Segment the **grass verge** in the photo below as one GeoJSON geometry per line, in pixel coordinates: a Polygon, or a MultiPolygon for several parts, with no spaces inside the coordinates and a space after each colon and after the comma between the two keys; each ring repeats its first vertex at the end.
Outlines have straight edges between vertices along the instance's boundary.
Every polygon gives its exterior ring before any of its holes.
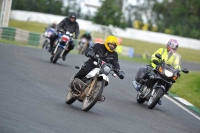
{"type": "Polygon", "coordinates": [[[174,84],[170,90],[170,92],[176,94],[176,95],[185,99],[200,109],[200,79],[199,81],[200,77],[200,72],[198,71],[193,71],[188,74],[183,74],[185,73],[181,74],[180,80],[179,78],[175,84],[174,84]]]}

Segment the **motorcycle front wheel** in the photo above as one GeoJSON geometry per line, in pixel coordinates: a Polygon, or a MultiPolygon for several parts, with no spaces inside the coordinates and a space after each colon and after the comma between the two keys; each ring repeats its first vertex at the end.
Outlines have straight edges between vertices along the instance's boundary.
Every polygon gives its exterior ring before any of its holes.
{"type": "Polygon", "coordinates": [[[58,50],[56,52],[52,61],[54,63],[56,63],[58,59],[59,59],[61,54],[63,50],[63,48],[59,47],[58,46],[58,50]]]}
{"type": "Polygon", "coordinates": [[[102,93],[103,93],[103,89],[104,87],[105,81],[97,81],[96,85],[95,86],[92,91],[92,95],[90,96],[86,96],[84,100],[83,101],[82,110],[85,111],[89,111],[96,103],[99,99],[102,93]]]}
{"type": "Polygon", "coordinates": [[[149,109],[153,109],[157,104],[159,100],[163,95],[164,91],[162,88],[157,88],[154,93],[150,98],[148,102],[148,107],[149,109]]]}

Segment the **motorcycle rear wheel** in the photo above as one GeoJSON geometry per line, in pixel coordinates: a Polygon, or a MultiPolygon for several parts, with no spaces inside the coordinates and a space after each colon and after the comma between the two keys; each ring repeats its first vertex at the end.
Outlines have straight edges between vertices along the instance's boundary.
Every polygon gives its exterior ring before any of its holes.
{"type": "Polygon", "coordinates": [[[105,81],[97,81],[96,86],[95,84],[95,89],[92,90],[94,91],[92,96],[86,96],[84,100],[83,101],[82,110],[86,112],[90,110],[96,103],[99,99],[102,93],[103,93],[103,89],[104,87],[105,81]]]}
{"type": "Polygon", "coordinates": [[[76,99],[71,93],[71,89],[69,89],[67,94],[66,101],[65,99],[66,104],[71,104],[75,102],[76,100],[76,99]]]}
{"type": "Polygon", "coordinates": [[[136,99],[138,103],[142,104],[147,100],[145,98],[141,98],[139,93],[138,92],[136,99]]]}
{"type": "Polygon", "coordinates": [[[148,102],[148,107],[149,109],[153,109],[157,104],[159,100],[162,96],[164,92],[165,91],[161,88],[157,88],[154,93],[153,96],[151,96],[148,102]]]}

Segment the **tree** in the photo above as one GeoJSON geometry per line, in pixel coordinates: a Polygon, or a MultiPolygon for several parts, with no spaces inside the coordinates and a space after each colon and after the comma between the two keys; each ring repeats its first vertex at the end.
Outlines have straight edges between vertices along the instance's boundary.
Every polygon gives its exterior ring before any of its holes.
{"type": "Polygon", "coordinates": [[[171,1],[167,0],[163,0],[161,3],[156,1],[152,9],[155,14],[156,22],[155,20],[157,27],[158,25],[158,31],[161,32],[165,32],[166,29],[169,29],[171,32],[171,34],[179,35],[180,36],[189,37],[193,38],[200,39],[200,16],[200,1],[198,0],[175,0],[171,1]]]}
{"type": "Polygon", "coordinates": [[[12,9],[20,10],[33,11],[38,12],[49,13],[59,15],[63,14],[62,13],[63,1],[61,0],[36,0],[38,1],[34,0],[13,0],[12,5],[12,9]]]}
{"type": "Polygon", "coordinates": [[[111,24],[111,25],[116,26],[121,28],[125,28],[126,26],[125,18],[124,18],[121,7],[117,3],[120,1],[111,0],[107,0],[103,2],[101,7],[98,10],[96,14],[93,19],[93,22],[100,24],[105,25],[107,26],[111,24]]]}

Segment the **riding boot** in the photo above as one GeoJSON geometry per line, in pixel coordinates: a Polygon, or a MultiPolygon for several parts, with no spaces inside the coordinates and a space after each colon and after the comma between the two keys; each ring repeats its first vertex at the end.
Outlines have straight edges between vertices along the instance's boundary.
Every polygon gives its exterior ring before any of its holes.
{"type": "Polygon", "coordinates": [[[66,50],[63,54],[62,58],[64,62],[66,60],[66,56],[70,51],[71,50],[66,50]]]}
{"type": "Polygon", "coordinates": [[[158,102],[159,105],[163,104],[162,103],[161,97],[158,102]]]}

